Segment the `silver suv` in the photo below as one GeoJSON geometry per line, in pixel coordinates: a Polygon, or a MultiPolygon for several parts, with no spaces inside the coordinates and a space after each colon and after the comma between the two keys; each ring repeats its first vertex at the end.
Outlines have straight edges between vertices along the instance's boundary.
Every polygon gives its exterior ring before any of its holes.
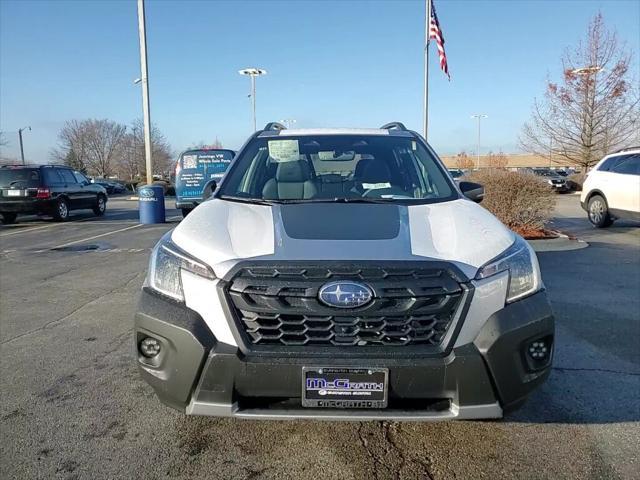
{"type": "Polygon", "coordinates": [[[254,134],[237,154],[211,199],[201,204],[154,247],[135,322],[135,341],[139,371],[164,403],[187,414],[260,418],[443,420],[499,417],[520,405],[549,375],[554,345],[554,320],[541,279],[537,259],[529,245],[476,203],[482,200],[482,186],[462,181],[457,186],[425,140],[398,122],[375,129],[287,130],[275,123],[254,134]]]}

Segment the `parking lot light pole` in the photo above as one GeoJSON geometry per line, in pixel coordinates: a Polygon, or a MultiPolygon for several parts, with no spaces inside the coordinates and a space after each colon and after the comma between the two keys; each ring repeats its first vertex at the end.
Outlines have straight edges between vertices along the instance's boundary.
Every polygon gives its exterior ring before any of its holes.
{"type": "Polygon", "coordinates": [[[142,88],[144,136],[146,168],[147,185],[153,184],[152,154],[150,128],[150,110],[148,76],[147,53],[146,37],[144,0],[138,0],[138,15],[139,37],[140,51],[141,73],[140,81],[142,88]]]}
{"type": "Polygon", "coordinates": [[[23,166],[25,163],[24,151],[23,146],[23,138],[22,133],[25,129],[31,131],[31,127],[29,126],[28,126],[26,127],[21,128],[18,130],[21,159],[23,166]]]}
{"type": "Polygon", "coordinates": [[[256,77],[266,75],[267,71],[263,69],[253,67],[244,69],[238,71],[239,74],[251,77],[251,91],[250,95],[252,99],[253,125],[253,131],[257,131],[256,124],[256,77]]]}
{"type": "Polygon", "coordinates": [[[478,127],[477,134],[477,168],[479,171],[480,167],[480,155],[481,133],[481,119],[483,118],[487,118],[489,117],[485,114],[474,114],[470,116],[472,117],[470,118],[476,118],[478,127]]]}

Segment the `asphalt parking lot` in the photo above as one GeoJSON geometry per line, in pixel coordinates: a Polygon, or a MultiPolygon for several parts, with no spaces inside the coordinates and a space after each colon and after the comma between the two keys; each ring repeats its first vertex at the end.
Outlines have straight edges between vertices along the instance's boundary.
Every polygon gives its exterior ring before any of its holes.
{"type": "Polygon", "coordinates": [[[608,478],[639,479],[640,466],[640,236],[638,224],[617,221],[609,230],[592,230],[574,195],[559,195],[553,226],[589,242],[587,249],[539,254],[542,270],[557,319],[557,353],[551,378],[521,410],[498,422],[386,423],[261,422],[189,417],[162,406],[148,386],[139,379],[132,354],[132,315],[152,245],[179,221],[178,211],[168,210],[168,225],[139,226],[135,201],[111,200],[106,217],[96,218],[90,212],[77,214],[65,225],[34,217],[0,229],[0,377],[2,397],[0,408],[0,478],[192,478],[225,479],[298,478],[355,479],[608,478]],[[89,244],[93,250],[77,250],[89,244]]]}

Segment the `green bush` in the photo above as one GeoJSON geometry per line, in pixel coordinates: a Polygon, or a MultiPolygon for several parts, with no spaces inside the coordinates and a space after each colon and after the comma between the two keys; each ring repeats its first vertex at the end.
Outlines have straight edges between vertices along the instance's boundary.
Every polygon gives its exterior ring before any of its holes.
{"type": "Polygon", "coordinates": [[[464,179],[482,184],[485,189],[485,196],[481,204],[508,227],[517,233],[526,237],[539,235],[549,220],[556,201],[555,194],[550,186],[543,180],[532,173],[524,172],[517,172],[495,169],[489,169],[469,173],[464,179]]]}

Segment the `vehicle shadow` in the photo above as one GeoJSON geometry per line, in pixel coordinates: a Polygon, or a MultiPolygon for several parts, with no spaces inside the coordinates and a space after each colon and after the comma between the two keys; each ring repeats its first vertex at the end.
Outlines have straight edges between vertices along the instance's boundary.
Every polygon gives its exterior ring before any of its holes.
{"type": "Polygon", "coordinates": [[[617,220],[609,227],[602,229],[598,229],[593,226],[586,217],[557,217],[552,220],[549,225],[551,228],[571,236],[575,236],[579,238],[585,236],[589,237],[602,235],[619,234],[629,233],[637,230],[640,226],[640,222],[631,220],[617,220]]]}
{"type": "Polygon", "coordinates": [[[547,382],[536,391],[521,410],[511,415],[507,419],[518,422],[601,423],[640,421],[640,305],[640,244],[633,245],[628,238],[611,237],[603,234],[596,238],[609,241],[589,241],[590,248],[567,252],[550,252],[538,254],[544,279],[556,320],[556,346],[553,370],[547,382]]]}
{"type": "MultiPolygon", "coordinates": [[[[70,211],[67,222],[59,222],[50,216],[42,215],[27,215],[18,217],[15,223],[6,225],[0,223],[0,231],[20,230],[20,229],[42,225],[53,224],[65,224],[77,222],[89,223],[96,222],[109,222],[138,221],[139,217],[139,213],[137,208],[108,208],[104,216],[97,216],[90,210],[84,210],[70,211]]],[[[182,218],[178,210],[171,208],[167,208],[166,213],[167,223],[178,223],[182,218]]]]}
{"type": "MultiPolygon", "coordinates": [[[[560,359],[556,358],[552,372],[547,382],[531,395],[526,404],[519,410],[506,416],[507,421],[531,423],[599,424],[640,421],[640,368],[628,365],[611,368],[603,361],[603,367],[598,366],[598,358],[594,357],[593,367],[572,363],[569,358],[563,361],[562,356],[569,357],[573,355],[560,353],[560,359]]],[[[556,347],[559,353],[570,346],[564,340],[556,347]]]]}

